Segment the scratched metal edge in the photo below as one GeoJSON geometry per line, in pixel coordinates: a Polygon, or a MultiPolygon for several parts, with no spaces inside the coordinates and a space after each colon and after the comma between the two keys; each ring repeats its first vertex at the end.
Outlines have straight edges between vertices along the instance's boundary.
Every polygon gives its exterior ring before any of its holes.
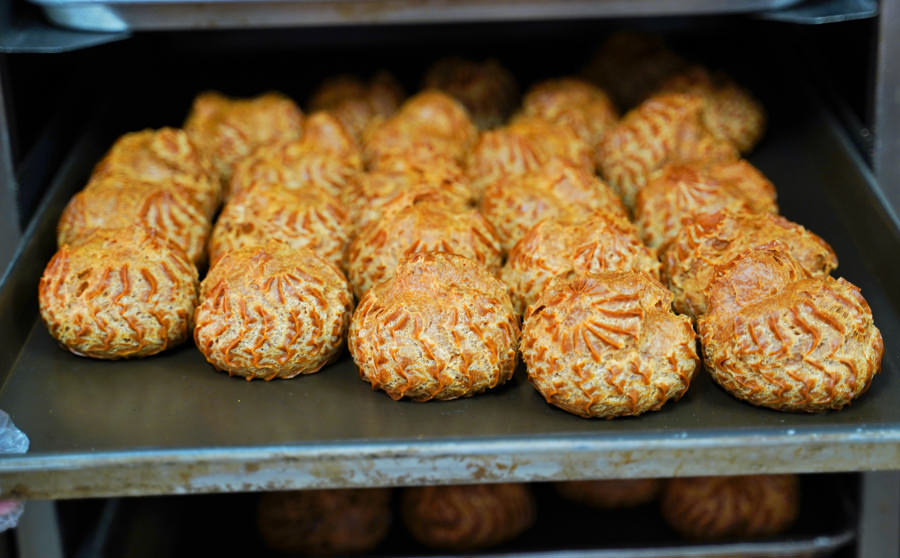
{"type": "Polygon", "coordinates": [[[769,473],[802,473],[897,469],[900,458],[900,429],[843,430],[812,435],[733,436],[729,435],[600,440],[587,438],[464,440],[448,442],[399,442],[219,449],[161,450],[5,457],[0,463],[0,496],[21,499],[59,499],[89,497],[264,491],[313,488],[338,488],[437,484],[550,481],[607,478],[634,478],[769,473]]]}

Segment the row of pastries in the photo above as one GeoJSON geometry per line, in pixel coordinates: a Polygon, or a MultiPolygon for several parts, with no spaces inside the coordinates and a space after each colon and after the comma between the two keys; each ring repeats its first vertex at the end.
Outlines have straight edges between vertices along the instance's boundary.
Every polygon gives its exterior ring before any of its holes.
{"type": "Polygon", "coordinates": [[[816,235],[778,215],[773,183],[744,158],[764,132],[765,113],[757,100],[730,79],[684,61],[655,40],[627,34],[611,37],[584,72],[595,81],[572,77],[542,81],[526,91],[518,108],[516,80],[494,61],[443,60],[426,74],[427,89],[405,100],[400,86],[383,72],[365,81],[345,76],[327,81],[312,95],[308,115],[279,93],[239,100],[208,92],[197,97],[183,128],[131,133],[118,140],[59,219],[59,248],[40,283],[41,314],[52,336],[74,353],[99,358],[147,357],[192,337],[213,367],[249,379],[287,378],[316,372],[339,356],[345,338],[362,379],[396,399],[452,399],[474,395],[510,380],[521,356],[530,381],[549,403],[584,417],[639,415],[682,397],[703,361],[714,379],[733,395],[757,405],[784,410],[818,411],[843,407],[866,390],[880,367],[883,345],[868,306],[854,285],[828,275],[838,264],[832,249],[816,235]],[[210,268],[199,287],[197,266],[210,268]],[[615,106],[632,107],[620,118],[615,106]]]}

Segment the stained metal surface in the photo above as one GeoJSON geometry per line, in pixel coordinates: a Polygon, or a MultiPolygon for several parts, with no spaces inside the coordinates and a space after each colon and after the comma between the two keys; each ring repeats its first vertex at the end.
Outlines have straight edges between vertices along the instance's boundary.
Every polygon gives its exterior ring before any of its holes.
{"type": "Polygon", "coordinates": [[[417,0],[204,0],[200,1],[144,0],[31,0],[43,8],[49,19],[58,25],[83,30],[107,31],[175,29],[210,29],[358,24],[436,23],[474,21],[478,22],[599,17],[618,17],[739,13],[778,9],[796,4],[799,0],[684,0],[677,2],[662,0],[434,0],[427,1],[417,0]]]}
{"type": "Polygon", "coordinates": [[[755,408],[733,399],[702,373],[683,400],[639,418],[610,421],[583,420],[546,405],[520,372],[511,384],[488,394],[461,401],[429,403],[395,402],[361,382],[348,357],[318,374],[288,381],[250,383],[214,372],[192,345],[139,361],[103,362],[76,357],[56,347],[36,316],[36,284],[42,268],[54,250],[53,226],[67,198],[77,189],[112,138],[93,128],[76,144],[26,236],[16,267],[0,290],[0,330],[6,342],[0,350],[0,374],[5,374],[0,404],[33,442],[29,455],[0,458],[0,495],[36,498],[264,490],[288,488],[333,487],[775,472],[879,470],[900,468],[900,353],[899,276],[900,234],[876,196],[874,181],[834,119],[809,98],[772,115],[773,129],[751,159],[777,184],[782,213],[814,230],[832,244],[842,263],[837,273],[862,287],[886,342],[883,371],[866,395],[845,411],[816,415],[787,414],[755,408]]]}

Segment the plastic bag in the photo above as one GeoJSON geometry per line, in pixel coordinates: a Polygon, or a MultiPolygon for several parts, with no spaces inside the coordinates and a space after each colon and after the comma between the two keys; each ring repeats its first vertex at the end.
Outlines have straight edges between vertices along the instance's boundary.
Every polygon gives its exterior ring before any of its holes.
{"type": "MultiPolygon", "coordinates": [[[[24,433],[16,427],[7,413],[0,409],[0,454],[17,454],[26,453],[29,447],[29,439],[24,433]]],[[[24,503],[14,500],[0,500],[0,532],[16,527],[24,509],[24,503]]]]}

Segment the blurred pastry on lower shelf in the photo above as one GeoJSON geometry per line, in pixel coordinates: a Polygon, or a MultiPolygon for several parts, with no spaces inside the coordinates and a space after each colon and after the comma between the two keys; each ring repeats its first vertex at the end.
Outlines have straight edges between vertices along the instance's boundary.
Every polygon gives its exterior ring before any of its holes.
{"type": "Polygon", "coordinates": [[[216,369],[251,380],[259,378],[269,380],[314,373],[339,356],[352,313],[352,296],[345,278],[335,265],[321,258],[309,250],[294,248],[282,242],[271,241],[266,244],[241,248],[227,253],[214,264],[201,284],[199,305],[196,310],[194,337],[197,347],[216,369]]]}
{"type": "Polygon", "coordinates": [[[354,555],[372,552],[387,535],[391,525],[390,489],[375,488],[369,489],[315,490],[264,493],[259,499],[256,516],[258,530],[263,540],[268,547],[278,552],[319,556],[328,555],[354,555]]]}
{"type": "Polygon", "coordinates": [[[656,499],[662,483],[661,479],[613,479],[609,480],[597,480],[558,482],[554,483],[554,488],[558,494],[567,500],[600,509],[616,509],[636,507],[651,502],[656,499]]]}
{"type": "Polygon", "coordinates": [[[662,408],[667,401],[677,401],[686,393],[699,365],[696,349],[696,337],[689,318],[674,314],[671,309],[672,294],[647,274],[631,272],[609,272],[594,274],[565,273],[552,280],[526,313],[522,335],[521,351],[530,381],[548,403],[585,418],[611,418],[637,415],[662,408]]]}
{"type": "Polygon", "coordinates": [[[415,540],[431,548],[448,551],[467,552],[494,547],[514,539],[523,533],[535,522],[536,506],[531,490],[526,484],[502,484],[458,485],[418,487],[404,489],[401,495],[401,516],[406,527],[415,540]]]}
{"type": "Polygon", "coordinates": [[[707,310],[697,321],[706,367],[716,382],[732,395],[754,405],[785,411],[817,412],[841,409],[866,392],[880,369],[884,348],[881,333],[875,325],[871,310],[857,287],[842,278],[813,277],[791,257],[788,249],[777,243],[750,249],[717,268],[705,291],[707,310]]]}
{"type": "Polygon", "coordinates": [[[362,379],[396,400],[405,397],[419,401],[452,399],[471,396],[503,384],[512,377],[516,366],[519,326],[505,285],[478,262],[454,254],[427,252],[414,254],[400,264],[392,277],[375,285],[361,300],[353,316],[348,339],[349,348],[362,379]]]}
{"type": "Polygon", "coordinates": [[[800,496],[799,482],[796,475],[752,475],[740,476],[677,478],[667,480],[663,486],[660,498],[662,515],[671,528],[685,538],[697,540],[740,539],[774,537],[790,528],[798,516],[800,496]]]}
{"type": "Polygon", "coordinates": [[[177,345],[189,338],[197,297],[198,275],[196,268],[183,251],[156,231],[133,225],[128,228],[95,230],[87,236],[62,244],[45,269],[39,284],[40,314],[51,335],[62,345],[74,354],[102,359],[118,359],[150,356],[177,345]]]}

